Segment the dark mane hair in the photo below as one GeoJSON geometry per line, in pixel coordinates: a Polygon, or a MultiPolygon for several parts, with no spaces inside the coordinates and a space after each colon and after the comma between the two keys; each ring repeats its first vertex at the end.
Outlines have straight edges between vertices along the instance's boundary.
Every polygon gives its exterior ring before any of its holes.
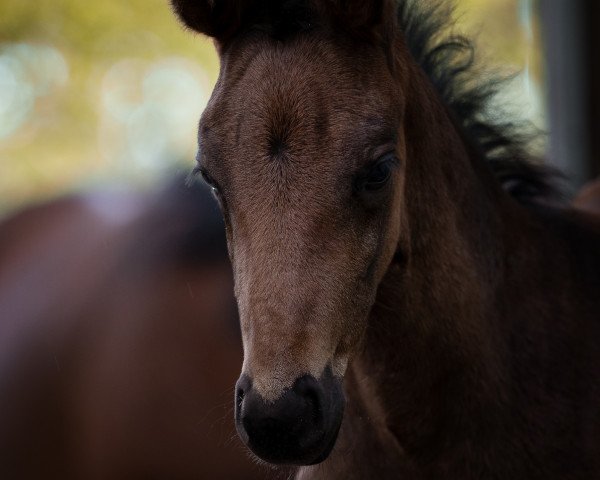
{"type": "Polygon", "coordinates": [[[532,153],[534,144],[540,140],[541,133],[528,120],[512,118],[506,111],[493,115],[491,106],[497,94],[509,78],[480,71],[475,60],[475,49],[472,41],[465,36],[455,33],[452,15],[454,10],[452,2],[441,0],[432,0],[425,2],[417,0],[398,0],[398,20],[411,53],[430,79],[464,131],[467,139],[475,144],[505,190],[522,203],[560,203],[564,197],[560,183],[563,178],[558,171],[545,165],[532,153]]]}

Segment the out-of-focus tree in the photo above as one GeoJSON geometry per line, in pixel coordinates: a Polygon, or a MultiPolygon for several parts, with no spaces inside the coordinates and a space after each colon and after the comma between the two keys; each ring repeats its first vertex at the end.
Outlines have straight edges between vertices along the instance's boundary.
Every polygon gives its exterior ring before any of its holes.
{"type": "Polygon", "coordinates": [[[163,163],[178,156],[193,158],[194,125],[219,68],[210,42],[183,30],[171,14],[168,0],[142,0],[91,2],[76,0],[39,0],[32,2],[17,0],[3,0],[0,4],[0,149],[0,211],[29,198],[42,197],[85,182],[103,180],[114,174],[122,178],[147,179],[159,170],[158,155],[163,163]],[[157,142],[158,132],[169,138],[157,142]]]}

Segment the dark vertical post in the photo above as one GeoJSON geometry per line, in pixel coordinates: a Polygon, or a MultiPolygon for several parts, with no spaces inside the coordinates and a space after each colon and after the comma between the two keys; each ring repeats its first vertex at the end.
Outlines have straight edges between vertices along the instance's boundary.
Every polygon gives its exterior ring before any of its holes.
{"type": "Polygon", "coordinates": [[[587,23],[585,44],[587,45],[588,87],[589,98],[588,109],[588,128],[590,143],[590,148],[589,152],[591,162],[590,166],[592,175],[596,177],[600,176],[600,2],[597,0],[586,0],[586,17],[587,23]]]}
{"type": "Polygon", "coordinates": [[[541,14],[543,41],[546,64],[546,77],[548,81],[548,103],[550,134],[550,143],[548,155],[550,163],[556,166],[569,176],[573,190],[577,189],[591,177],[590,160],[590,131],[588,127],[589,78],[586,73],[588,60],[586,32],[587,28],[586,11],[594,1],[582,0],[539,0],[538,5],[541,14]]]}

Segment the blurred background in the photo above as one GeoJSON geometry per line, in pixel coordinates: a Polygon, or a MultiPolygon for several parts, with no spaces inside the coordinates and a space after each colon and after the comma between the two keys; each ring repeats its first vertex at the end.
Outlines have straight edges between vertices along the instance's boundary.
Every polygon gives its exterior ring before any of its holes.
{"type": "MultiPolygon", "coordinates": [[[[218,74],[218,62],[210,42],[181,28],[170,11],[167,0],[143,0],[88,2],[77,0],[0,1],[0,215],[24,203],[104,184],[148,185],[167,171],[191,169],[195,152],[196,125],[218,74]]],[[[597,109],[599,102],[590,96],[598,76],[597,53],[586,46],[592,44],[594,18],[599,19],[597,2],[582,0],[458,0],[457,21],[461,29],[477,38],[481,56],[507,73],[518,72],[501,97],[523,115],[550,133],[542,147],[551,161],[567,171],[575,188],[600,170],[589,158],[599,158],[597,109]]]]}

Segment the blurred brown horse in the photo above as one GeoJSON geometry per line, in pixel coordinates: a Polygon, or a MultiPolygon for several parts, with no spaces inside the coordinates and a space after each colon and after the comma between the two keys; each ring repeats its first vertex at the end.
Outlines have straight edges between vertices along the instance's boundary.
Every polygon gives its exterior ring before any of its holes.
{"type": "Polygon", "coordinates": [[[572,203],[574,207],[580,210],[586,211],[600,215],[600,178],[585,184],[572,203]]]}
{"type": "Polygon", "coordinates": [[[263,477],[259,469],[249,461],[232,427],[232,389],[243,355],[220,214],[206,188],[190,189],[174,186],[155,194],[98,194],[66,198],[26,209],[0,224],[0,479],[247,479],[263,477]]]}

